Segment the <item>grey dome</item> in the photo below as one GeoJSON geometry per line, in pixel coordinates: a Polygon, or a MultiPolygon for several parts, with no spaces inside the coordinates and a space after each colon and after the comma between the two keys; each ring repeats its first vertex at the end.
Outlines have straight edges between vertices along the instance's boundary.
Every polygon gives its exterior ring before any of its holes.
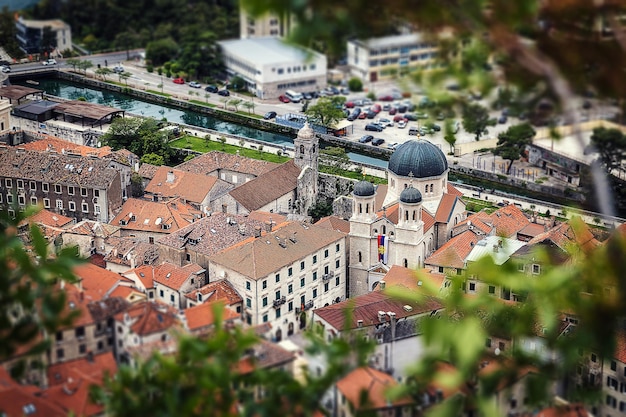
{"type": "Polygon", "coordinates": [[[397,175],[406,177],[410,174],[416,178],[424,178],[438,176],[444,173],[448,168],[448,164],[444,153],[436,146],[426,140],[411,140],[400,145],[392,155],[389,160],[388,169],[397,175]]]}
{"type": "Polygon", "coordinates": [[[364,197],[371,196],[375,194],[375,188],[373,184],[367,181],[363,180],[362,180],[355,184],[353,192],[354,195],[364,197]]]}
{"type": "Polygon", "coordinates": [[[404,203],[413,204],[422,202],[422,195],[420,191],[411,185],[403,190],[400,195],[400,201],[404,203]]]}

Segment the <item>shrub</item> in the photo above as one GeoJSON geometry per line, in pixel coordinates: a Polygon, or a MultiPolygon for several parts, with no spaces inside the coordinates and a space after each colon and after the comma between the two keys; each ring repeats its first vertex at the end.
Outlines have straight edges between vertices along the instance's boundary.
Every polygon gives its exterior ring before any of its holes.
{"type": "Polygon", "coordinates": [[[359,92],[363,90],[363,85],[362,81],[358,78],[356,77],[352,77],[348,82],[348,87],[351,91],[355,92],[359,92]]]}

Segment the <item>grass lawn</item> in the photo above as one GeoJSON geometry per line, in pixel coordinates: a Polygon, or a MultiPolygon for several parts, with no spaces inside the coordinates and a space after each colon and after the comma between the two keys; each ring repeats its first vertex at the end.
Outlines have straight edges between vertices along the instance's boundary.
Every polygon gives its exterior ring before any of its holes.
{"type": "Polygon", "coordinates": [[[195,104],[203,106],[212,107],[216,107],[216,105],[214,104],[201,101],[197,100],[189,100],[189,102],[195,104]]]}
{"type": "Polygon", "coordinates": [[[146,90],[146,92],[154,94],[161,96],[167,97],[171,97],[171,94],[165,93],[159,92],[161,91],[151,90],[146,90]]]}
{"type": "Polygon", "coordinates": [[[276,153],[265,152],[258,150],[246,148],[228,144],[222,144],[221,142],[213,140],[207,142],[205,139],[192,136],[185,136],[169,143],[173,148],[189,149],[203,153],[214,151],[221,151],[227,153],[234,154],[238,151],[241,156],[278,163],[283,163],[292,158],[277,155],[276,153]]]}

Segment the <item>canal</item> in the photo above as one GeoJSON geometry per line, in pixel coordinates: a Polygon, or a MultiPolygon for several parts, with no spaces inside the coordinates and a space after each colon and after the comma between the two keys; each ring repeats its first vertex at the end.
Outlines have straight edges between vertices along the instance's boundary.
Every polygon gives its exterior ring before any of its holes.
{"type": "MultiPolygon", "coordinates": [[[[132,115],[151,117],[161,120],[165,119],[169,122],[190,125],[209,129],[219,132],[270,143],[275,145],[293,148],[293,138],[287,135],[264,131],[224,121],[208,115],[192,111],[179,109],[173,106],[168,106],[146,102],[124,94],[105,90],[97,89],[78,83],[57,79],[43,79],[38,79],[38,88],[53,96],[73,100],[84,99],[88,102],[119,108],[132,115]]],[[[379,167],[387,167],[387,161],[355,152],[348,152],[349,159],[354,162],[364,163],[379,167]]],[[[17,81],[13,84],[34,87],[25,81],[17,81]]],[[[322,148],[326,145],[321,143],[322,148]]]]}

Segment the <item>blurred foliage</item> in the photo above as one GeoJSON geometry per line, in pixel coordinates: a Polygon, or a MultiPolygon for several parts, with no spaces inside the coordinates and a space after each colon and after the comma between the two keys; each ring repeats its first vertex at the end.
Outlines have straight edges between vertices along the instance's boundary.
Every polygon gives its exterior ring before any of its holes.
{"type": "Polygon", "coordinates": [[[321,97],[313,104],[307,106],[305,114],[315,123],[325,127],[332,127],[339,121],[346,117],[343,108],[346,98],[345,96],[332,96],[330,97],[321,97]]]}
{"type": "Polygon", "coordinates": [[[24,357],[45,353],[51,346],[50,335],[54,336],[58,328],[69,324],[76,314],[67,312],[65,293],[56,285],[62,280],[72,283],[76,281],[72,270],[74,266],[81,262],[75,247],[61,249],[55,254],[49,253],[48,242],[37,225],[30,225],[26,219],[37,211],[33,207],[21,212],[18,207],[13,207],[15,218],[5,210],[0,211],[0,360],[3,361],[19,352],[24,357]],[[29,236],[27,247],[19,235],[23,233],[29,236]]]}
{"type": "Polygon", "coordinates": [[[113,120],[109,129],[102,137],[102,144],[110,146],[113,150],[126,149],[140,157],[143,161],[146,155],[145,161],[156,165],[169,164],[173,163],[175,157],[174,152],[170,146],[169,141],[168,133],[161,130],[162,124],[156,120],[151,118],[146,118],[118,117],[113,120]]]}

